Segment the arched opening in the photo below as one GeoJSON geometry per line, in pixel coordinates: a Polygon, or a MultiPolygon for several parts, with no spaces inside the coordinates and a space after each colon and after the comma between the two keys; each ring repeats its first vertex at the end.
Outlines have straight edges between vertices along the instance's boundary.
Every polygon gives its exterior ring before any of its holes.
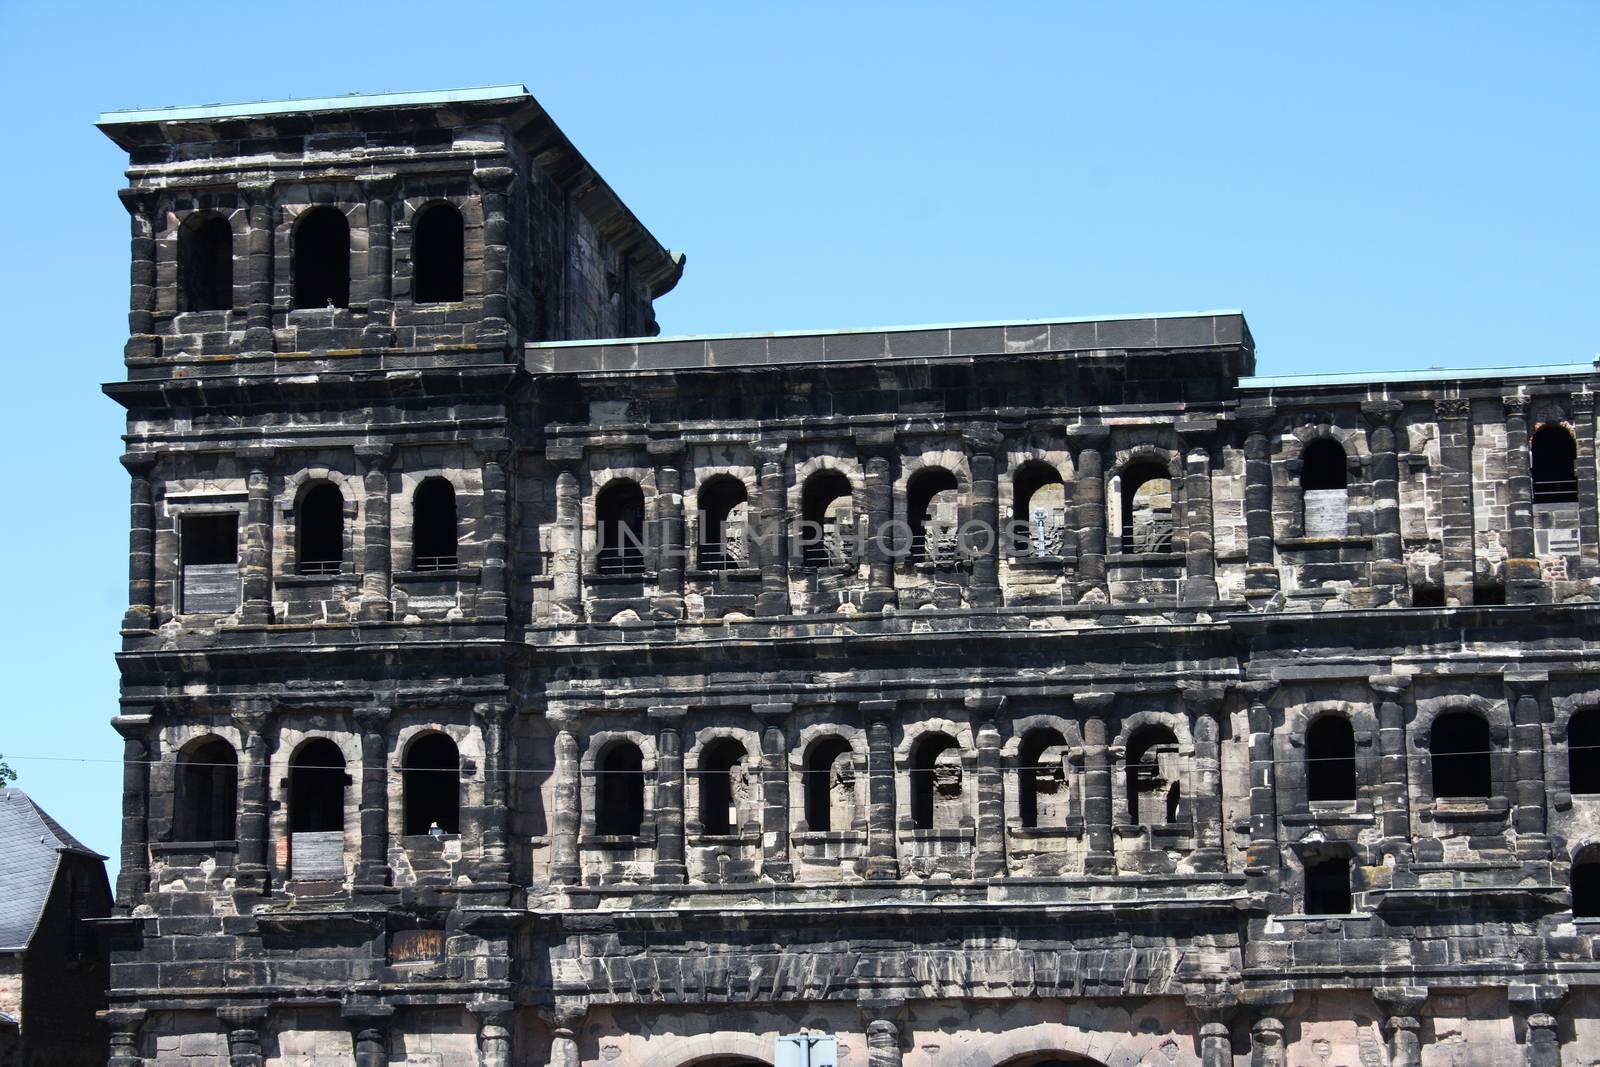
{"type": "Polygon", "coordinates": [[[337,574],[341,568],[344,551],[344,500],[339,488],[331,482],[317,482],[305,488],[300,495],[296,511],[296,556],[298,573],[306,575],[320,575],[337,574]]]}
{"type": "Polygon", "coordinates": [[[174,803],[173,839],[179,841],[227,841],[236,838],[236,813],[238,760],[234,746],[219,738],[211,737],[187,746],[178,756],[174,803]]]}
{"type": "Polygon", "coordinates": [[[743,481],[728,475],[717,475],[703,483],[697,495],[699,511],[699,541],[697,557],[699,566],[706,570],[721,570],[747,567],[751,561],[747,532],[748,514],[748,491],[743,481]]]}
{"type": "Polygon", "coordinates": [[[930,467],[919,470],[907,483],[907,514],[912,533],[909,561],[913,564],[954,561],[958,553],[958,535],[960,523],[958,483],[953,473],[942,468],[930,467]]]}
{"type": "Polygon", "coordinates": [[[1350,720],[1343,715],[1327,714],[1316,719],[1307,731],[1305,739],[1307,795],[1309,801],[1353,801],[1357,796],[1354,730],[1350,720]]]}
{"type": "Polygon", "coordinates": [[[343,831],[345,810],[344,793],[347,782],[343,754],[331,740],[319,737],[304,744],[293,758],[290,771],[290,828],[292,833],[307,833],[343,831]]]}
{"type": "Polygon", "coordinates": [[[641,487],[631,479],[621,478],[609,483],[596,498],[596,517],[599,546],[597,557],[597,572],[603,576],[620,575],[639,575],[644,573],[643,533],[644,521],[644,499],[641,487]]]}
{"type": "Polygon", "coordinates": [[[1440,715],[1434,722],[1430,735],[1430,748],[1434,794],[1438,799],[1488,799],[1492,791],[1491,756],[1491,739],[1489,725],[1480,715],[1467,711],[1453,711],[1440,715]]]}
{"type": "Polygon", "coordinates": [[[1575,439],[1565,426],[1558,423],[1544,423],[1535,431],[1530,440],[1530,460],[1533,500],[1535,504],[1560,503],[1574,503],[1578,501],[1576,465],[1577,452],[1575,439]]]}
{"type": "Polygon", "coordinates": [[[1572,910],[1575,918],[1600,918],[1600,848],[1591,846],[1580,853],[1573,863],[1571,869],[1571,884],[1572,910]]]}
{"type": "Polygon", "coordinates": [[[595,774],[596,818],[596,833],[605,836],[636,836],[640,834],[644,815],[644,786],[642,753],[634,743],[619,740],[608,747],[597,762],[595,774]]]}
{"type": "Polygon", "coordinates": [[[418,737],[407,746],[402,764],[404,802],[403,831],[404,835],[425,835],[437,830],[445,834],[458,834],[460,830],[460,763],[458,747],[447,734],[432,732],[418,737]]]}
{"type": "Polygon", "coordinates": [[[740,825],[739,802],[747,785],[746,748],[732,738],[720,738],[707,745],[700,758],[698,778],[699,794],[699,813],[703,833],[709,835],[726,835],[736,833],[740,825]]]}
{"type": "Polygon", "coordinates": [[[1130,464],[1120,475],[1122,551],[1132,553],[1171,552],[1174,530],[1172,482],[1167,467],[1149,461],[1130,464]]]}
{"type": "Polygon", "coordinates": [[[811,745],[804,761],[804,778],[805,816],[808,829],[814,832],[844,831],[853,828],[855,809],[855,774],[853,749],[844,738],[833,736],[819,739],[811,745]]]}
{"type": "Polygon", "coordinates": [[[1181,798],[1179,755],[1179,745],[1173,730],[1163,725],[1151,724],[1139,728],[1127,744],[1125,768],[1127,799],[1130,816],[1136,824],[1148,827],[1177,822],[1181,798]]]}
{"type": "Polygon", "coordinates": [[[1064,826],[1068,812],[1066,769],[1067,745],[1060,732],[1052,728],[1040,728],[1029,731],[1024,737],[1018,751],[1019,816],[1022,826],[1028,828],[1064,826]]]}
{"type": "Polygon", "coordinates": [[[1351,861],[1347,856],[1325,856],[1307,860],[1305,870],[1304,915],[1343,915],[1352,912],[1351,861]]]}
{"type": "Polygon", "coordinates": [[[1013,477],[1012,537],[1010,542],[1013,554],[1040,557],[1054,557],[1063,555],[1067,522],[1067,506],[1064,483],[1056,469],[1042,462],[1031,461],[1018,468],[1013,477]]]}
{"type": "Polygon", "coordinates": [[[802,491],[802,524],[800,532],[803,566],[814,568],[845,565],[852,556],[851,548],[855,533],[852,489],[848,477],[838,470],[824,469],[813,473],[805,482],[802,491]]]}
{"type": "Polygon", "coordinates": [[[954,739],[942,733],[930,733],[918,740],[912,751],[911,785],[913,828],[921,830],[957,828],[964,810],[961,752],[954,739]]]}
{"type": "Polygon", "coordinates": [[[188,218],[178,231],[178,251],[180,280],[181,310],[187,312],[230,310],[233,305],[233,231],[228,221],[220,216],[207,214],[188,218]]]}
{"type": "Polygon", "coordinates": [[[1347,457],[1344,447],[1332,437],[1322,437],[1309,442],[1302,455],[1301,484],[1303,500],[1303,528],[1305,536],[1316,538],[1343,537],[1347,532],[1348,512],[1347,457]]]}
{"type": "Polygon", "coordinates": [[[1050,1051],[1031,1053],[1005,1061],[1002,1067],[1105,1067],[1097,1060],[1074,1054],[1050,1051]]]}
{"type": "Polygon", "coordinates": [[[1574,794],[1600,794],[1600,708],[1588,708],[1575,713],[1568,724],[1567,744],[1569,791],[1574,794]]]}
{"type": "Polygon", "coordinates": [[[342,212],[330,206],[318,206],[301,215],[293,234],[293,306],[298,309],[324,308],[328,307],[345,308],[349,305],[350,275],[350,235],[348,221],[342,212]]]}
{"type": "Polygon", "coordinates": [[[463,299],[464,277],[464,222],[460,211],[450,203],[440,201],[427,205],[417,215],[414,222],[412,247],[414,298],[415,303],[459,302],[463,299]]]}
{"type": "Polygon", "coordinates": [[[413,569],[417,571],[453,570],[458,564],[458,518],[454,486],[444,477],[431,477],[420,483],[413,496],[413,569]]]}

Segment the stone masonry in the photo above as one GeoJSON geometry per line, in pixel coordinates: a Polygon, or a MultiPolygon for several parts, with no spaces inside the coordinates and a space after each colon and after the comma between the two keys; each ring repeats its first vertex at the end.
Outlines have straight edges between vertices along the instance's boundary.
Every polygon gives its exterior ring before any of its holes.
{"type": "Polygon", "coordinates": [[[776,1035],[834,1033],[846,1067],[1293,1067],[1600,1064],[1600,533],[1596,505],[1596,367],[1254,378],[1255,342],[1238,312],[867,331],[658,339],[652,304],[683,271],[521,87],[108,114],[100,127],[128,152],[132,270],[127,375],[105,391],[128,411],[130,603],[122,622],[123,839],[106,1022],[114,1067],[436,1064],[669,1067],[773,1063],[776,1035]]]}

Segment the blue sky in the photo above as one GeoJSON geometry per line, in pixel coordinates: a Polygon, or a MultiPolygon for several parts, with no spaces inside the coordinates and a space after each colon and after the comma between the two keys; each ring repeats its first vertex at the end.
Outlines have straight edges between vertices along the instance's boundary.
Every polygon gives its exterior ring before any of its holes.
{"type": "Polygon", "coordinates": [[[0,550],[12,573],[0,622],[6,679],[0,745],[29,791],[93,847],[115,854],[121,770],[112,762],[50,762],[33,757],[116,761],[116,626],[126,599],[126,478],[118,464],[120,412],[97,388],[118,375],[126,327],[127,221],[115,196],[125,160],[90,124],[102,109],[524,82],[661,241],[690,256],[685,281],[657,307],[665,333],[821,328],[1239,307],[1249,316],[1263,373],[1591,361],[1600,350],[1600,146],[1600,5],[1589,3],[1237,4],[645,3],[444,6],[400,3],[250,14],[232,7],[161,7],[130,16],[127,5],[0,2],[0,66],[8,144],[0,178],[0,277],[7,299],[5,449],[14,471],[0,550]]]}

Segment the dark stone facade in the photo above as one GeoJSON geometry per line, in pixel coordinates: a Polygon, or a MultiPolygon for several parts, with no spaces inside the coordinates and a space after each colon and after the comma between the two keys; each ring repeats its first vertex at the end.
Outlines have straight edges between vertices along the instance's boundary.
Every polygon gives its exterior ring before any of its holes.
{"type": "Polygon", "coordinates": [[[842,1064],[1197,1064],[1589,1064],[1600,1055],[1600,997],[1590,883],[1600,808],[1588,737],[1600,738],[1600,572],[1593,367],[1296,379],[1254,379],[1254,340],[1237,312],[868,332],[655,340],[651,305],[681,270],[522,91],[107,117],[102,126],[129,151],[134,268],[128,379],[106,388],[129,414],[131,604],[123,624],[124,837],[108,1018],[114,1063],[678,1064],[771,1062],[774,1035],[810,1028],[840,1034],[842,1064]],[[209,309],[203,266],[231,267],[231,307],[209,309]],[[204,257],[209,218],[229,223],[218,258],[204,257]]]}

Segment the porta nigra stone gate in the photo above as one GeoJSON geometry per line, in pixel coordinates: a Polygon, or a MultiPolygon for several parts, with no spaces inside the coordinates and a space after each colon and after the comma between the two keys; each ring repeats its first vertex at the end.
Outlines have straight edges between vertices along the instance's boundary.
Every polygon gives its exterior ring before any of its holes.
{"type": "MultiPolygon", "coordinates": [[[[685,261],[659,244],[523,88],[107,114],[100,127],[130,154],[131,297],[125,378],[105,388],[126,410],[131,536],[118,717],[127,759],[108,1024],[114,1066],[387,1064],[581,1067],[772,1064],[780,1034],[833,1033],[844,1067],[1488,1067],[1600,1063],[1600,574],[1594,365],[1261,379],[1243,316],[1224,312],[887,330],[658,339],[652,302],[678,283],[685,261]]],[[[1329,318],[1353,350],[1384,346],[1356,317],[1329,318]]]]}

